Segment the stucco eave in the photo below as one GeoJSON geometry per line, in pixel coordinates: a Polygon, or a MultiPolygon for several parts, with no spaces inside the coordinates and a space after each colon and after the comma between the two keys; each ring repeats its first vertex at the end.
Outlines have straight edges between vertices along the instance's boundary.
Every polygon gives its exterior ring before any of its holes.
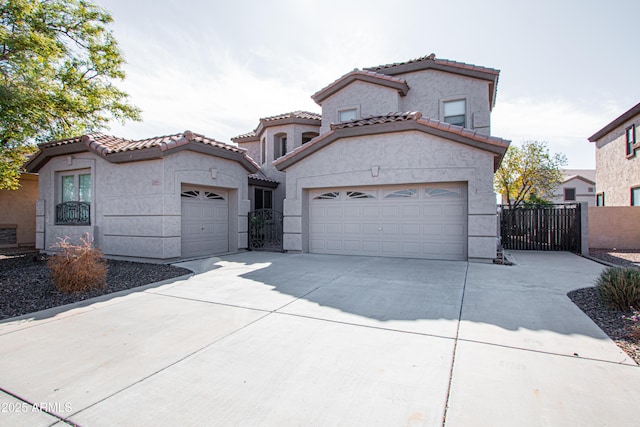
{"type": "MultiPolygon", "coordinates": [[[[259,125],[255,130],[256,136],[256,141],[258,141],[264,130],[270,127],[295,124],[302,125],[307,125],[314,126],[320,128],[320,121],[313,119],[308,119],[296,117],[287,117],[285,118],[265,121],[261,121],[259,125]]],[[[240,142],[247,142],[244,140],[240,142]]]]}
{"type": "Polygon", "coordinates": [[[280,171],[284,171],[289,167],[339,139],[362,136],[383,134],[412,131],[422,132],[448,140],[490,152],[495,155],[494,168],[497,169],[508,146],[500,146],[482,142],[456,134],[421,124],[414,120],[410,121],[405,121],[362,126],[357,127],[336,129],[325,137],[291,156],[274,162],[274,166],[280,171]]]}
{"type": "Polygon", "coordinates": [[[43,149],[33,158],[25,166],[27,172],[36,173],[53,157],[68,155],[83,152],[92,152],[107,161],[116,164],[159,159],[183,150],[188,150],[205,154],[238,162],[250,173],[256,173],[259,168],[242,153],[231,151],[216,147],[196,142],[192,142],[163,151],[160,147],[154,147],[135,150],[129,150],[109,153],[107,154],[88,148],[84,143],[78,142],[78,143],[49,147],[43,149]]]}
{"type": "Polygon", "coordinates": [[[67,155],[90,151],[86,145],[78,141],[77,143],[41,148],[39,152],[32,157],[25,165],[26,172],[33,173],[37,173],[50,159],[54,157],[67,155]]]}
{"type": "Polygon", "coordinates": [[[311,97],[313,101],[320,105],[328,98],[337,93],[356,81],[360,81],[376,85],[387,87],[398,92],[402,96],[406,96],[409,90],[409,85],[405,82],[401,83],[387,80],[367,75],[353,74],[355,75],[347,75],[344,79],[337,82],[318,92],[311,97]]]}

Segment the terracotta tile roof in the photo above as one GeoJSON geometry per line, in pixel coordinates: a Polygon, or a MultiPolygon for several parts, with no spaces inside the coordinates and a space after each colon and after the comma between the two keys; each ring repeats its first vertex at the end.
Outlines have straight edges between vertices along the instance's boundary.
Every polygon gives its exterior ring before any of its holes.
{"type": "MultiPolygon", "coordinates": [[[[53,147],[66,145],[81,142],[83,136],[74,137],[38,144],[38,147],[42,149],[53,147]]],[[[94,133],[86,135],[98,141],[102,142],[106,144],[117,144],[120,142],[125,142],[129,141],[122,138],[118,138],[113,136],[100,133],[94,133]]]]}
{"type": "Polygon", "coordinates": [[[340,129],[386,123],[411,120],[421,117],[421,113],[417,112],[407,112],[405,113],[391,113],[381,116],[373,116],[359,119],[355,119],[347,122],[333,123],[330,126],[331,130],[340,129]]]}
{"type": "Polygon", "coordinates": [[[256,138],[257,136],[254,130],[249,132],[233,137],[230,139],[234,142],[243,142],[238,140],[251,140],[256,138]]]}
{"type": "MultiPolygon", "coordinates": [[[[261,118],[260,119],[260,123],[256,129],[247,133],[233,137],[231,140],[236,143],[253,141],[257,139],[264,128],[277,125],[282,123],[273,123],[276,122],[295,122],[298,120],[308,120],[321,122],[322,117],[321,114],[298,110],[297,111],[261,118]]],[[[319,122],[317,126],[321,126],[319,122]]]]}
{"type": "Polygon", "coordinates": [[[421,112],[405,112],[403,113],[390,113],[386,115],[378,116],[373,116],[330,125],[332,130],[358,127],[413,120],[420,124],[479,141],[494,144],[492,145],[508,146],[510,141],[499,138],[486,135],[473,130],[468,129],[437,120],[428,118],[423,118],[421,112]]]}
{"type": "Polygon", "coordinates": [[[403,79],[379,73],[372,71],[355,69],[339,78],[327,86],[313,94],[311,97],[316,103],[320,103],[330,96],[337,92],[354,81],[358,80],[389,87],[398,90],[402,96],[407,95],[409,88],[407,82],[403,79]]]}
{"type": "Polygon", "coordinates": [[[76,146],[84,146],[109,160],[113,154],[127,152],[143,152],[148,149],[156,149],[162,152],[192,143],[200,144],[229,152],[230,158],[234,158],[243,163],[250,169],[258,170],[259,166],[247,155],[245,149],[220,142],[206,136],[189,131],[181,133],[138,140],[130,140],[100,133],[96,133],[55,141],[39,144],[39,151],[30,159],[29,164],[33,163],[33,167],[38,169],[48,157],[55,154],[47,154],[52,149],[57,150],[66,146],[76,152],[84,150],[76,146]]]}
{"type": "Polygon", "coordinates": [[[511,141],[487,135],[468,129],[430,118],[423,118],[421,112],[404,112],[402,113],[391,113],[380,116],[373,116],[341,123],[331,124],[330,131],[299,147],[272,163],[280,170],[285,168],[337,139],[352,136],[348,134],[341,136],[340,132],[351,131],[361,128],[384,126],[377,130],[371,129],[371,133],[384,133],[386,127],[393,123],[414,122],[419,127],[401,127],[400,130],[418,130],[423,129],[429,133],[434,133],[445,138],[484,148],[500,154],[500,160],[511,141]]]}
{"type": "Polygon", "coordinates": [[[274,179],[270,178],[266,176],[260,171],[257,173],[248,175],[249,179],[251,179],[259,181],[271,183],[275,183],[279,184],[280,182],[274,179]]]}
{"type": "Polygon", "coordinates": [[[290,112],[268,117],[260,118],[260,121],[272,121],[284,119],[289,118],[294,118],[316,120],[321,120],[322,118],[321,114],[311,112],[303,111],[297,110],[299,111],[290,112]]]}
{"type": "Polygon", "coordinates": [[[427,61],[432,61],[436,64],[446,66],[468,70],[476,71],[493,74],[499,74],[499,70],[482,66],[444,59],[436,58],[434,52],[432,54],[414,59],[408,61],[381,65],[365,68],[365,70],[376,71],[388,70],[388,69],[410,64],[419,63],[427,61]]]}
{"type": "Polygon", "coordinates": [[[127,151],[131,151],[157,147],[162,151],[186,144],[193,141],[239,153],[244,153],[245,151],[237,147],[214,140],[203,135],[194,133],[190,131],[185,131],[184,133],[155,137],[139,140],[130,140],[100,133],[96,133],[40,144],[38,145],[41,149],[81,142],[103,155],[127,151]]]}
{"type": "Polygon", "coordinates": [[[295,111],[267,117],[259,118],[260,122],[257,127],[253,131],[231,138],[232,141],[237,143],[254,141],[260,137],[265,128],[276,126],[292,124],[301,124],[320,127],[320,125],[322,118],[321,114],[305,111],[299,110],[295,111]]]}

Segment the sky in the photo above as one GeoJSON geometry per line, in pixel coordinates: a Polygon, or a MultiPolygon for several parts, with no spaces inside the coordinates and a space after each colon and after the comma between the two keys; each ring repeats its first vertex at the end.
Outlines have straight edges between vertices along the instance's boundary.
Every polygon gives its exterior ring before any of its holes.
{"type": "Polygon", "coordinates": [[[595,168],[595,148],[587,138],[640,101],[638,41],[640,37],[635,19],[640,15],[640,3],[636,0],[534,0],[421,0],[385,1],[373,0],[257,0],[95,0],[112,14],[114,21],[110,26],[126,59],[126,81],[116,83],[143,112],[143,122],[113,123],[107,133],[133,139],[180,133],[187,129],[230,144],[231,138],[256,128],[259,118],[297,110],[321,112],[310,96],[351,70],[413,59],[434,53],[436,57],[500,69],[496,104],[491,115],[491,134],[519,144],[527,140],[546,141],[551,152],[566,154],[569,169],[595,168]]]}

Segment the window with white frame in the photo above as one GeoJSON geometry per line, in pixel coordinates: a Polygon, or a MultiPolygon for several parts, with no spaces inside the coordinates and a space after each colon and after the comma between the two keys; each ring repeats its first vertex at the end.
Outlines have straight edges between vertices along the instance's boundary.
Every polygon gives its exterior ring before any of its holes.
{"type": "Polygon", "coordinates": [[[265,138],[262,138],[260,144],[261,152],[260,163],[263,164],[266,162],[266,143],[265,138]]]}
{"type": "Polygon", "coordinates": [[[59,173],[59,194],[58,199],[59,203],[56,206],[56,224],[75,225],[90,225],[90,212],[92,195],[91,182],[91,174],[89,170],[83,170],[81,171],[72,171],[59,173]]]}
{"type": "Polygon", "coordinates": [[[459,126],[466,127],[466,99],[461,99],[459,100],[445,101],[443,104],[443,120],[444,122],[459,126]]]}
{"type": "Polygon", "coordinates": [[[346,122],[351,120],[355,120],[357,117],[357,110],[358,109],[354,108],[353,109],[349,109],[341,110],[338,112],[338,121],[341,122],[346,122]]]}

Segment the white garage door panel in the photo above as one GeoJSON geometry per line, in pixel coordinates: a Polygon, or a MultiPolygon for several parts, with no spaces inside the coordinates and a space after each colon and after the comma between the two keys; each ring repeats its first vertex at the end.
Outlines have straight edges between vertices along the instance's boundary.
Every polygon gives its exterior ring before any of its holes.
{"type": "Polygon", "coordinates": [[[220,190],[183,189],[181,200],[182,207],[181,212],[181,254],[183,258],[218,254],[228,252],[228,207],[227,192],[220,190]]]}
{"type": "Polygon", "coordinates": [[[354,255],[366,255],[465,260],[467,256],[467,208],[466,185],[446,183],[420,185],[317,190],[310,192],[309,252],[354,255]]]}

